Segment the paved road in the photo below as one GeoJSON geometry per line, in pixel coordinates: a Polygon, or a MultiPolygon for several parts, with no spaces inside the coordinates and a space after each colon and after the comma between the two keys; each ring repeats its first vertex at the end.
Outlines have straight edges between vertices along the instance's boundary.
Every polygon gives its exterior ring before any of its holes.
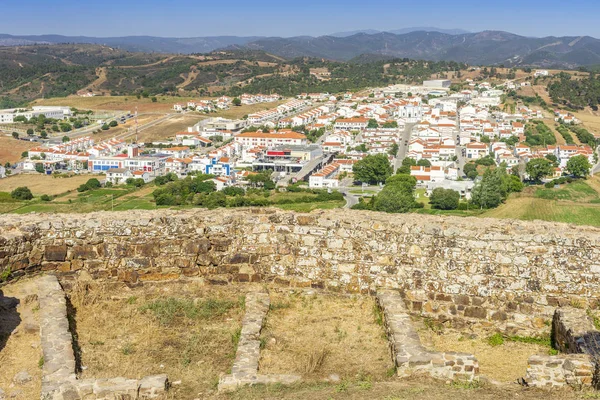
{"type": "Polygon", "coordinates": [[[409,142],[411,137],[412,131],[416,123],[406,123],[404,131],[401,135],[398,152],[394,162],[394,172],[402,166],[402,162],[406,156],[408,151],[408,147],[407,143],[409,142]]]}

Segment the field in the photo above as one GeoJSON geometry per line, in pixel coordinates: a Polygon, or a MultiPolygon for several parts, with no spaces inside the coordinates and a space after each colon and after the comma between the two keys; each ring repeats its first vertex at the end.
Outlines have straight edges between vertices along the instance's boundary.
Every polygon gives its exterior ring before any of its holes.
{"type": "Polygon", "coordinates": [[[71,96],[67,97],[61,97],[46,99],[39,99],[34,101],[32,105],[61,106],[68,106],[84,110],[103,111],[127,111],[134,112],[137,105],[138,113],[168,113],[173,110],[173,104],[185,102],[188,100],[199,98],[185,97],[157,96],[157,102],[153,102],[150,98],[143,98],[138,99],[134,96],[100,96],[88,97],[71,96]]]}
{"type": "Polygon", "coordinates": [[[104,177],[93,175],[76,175],[68,176],[62,173],[59,177],[52,175],[45,175],[35,173],[31,174],[21,174],[5,178],[0,180],[0,192],[10,192],[18,187],[25,186],[29,188],[35,196],[44,194],[53,195],[57,195],[69,191],[74,190],[79,186],[92,178],[104,179],[104,177]]]}
{"type": "Polygon", "coordinates": [[[170,137],[174,137],[177,132],[187,131],[187,128],[194,125],[198,122],[206,117],[198,113],[186,113],[175,115],[168,119],[142,131],[139,135],[139,141],[144,143],[153,141],[164,140],[170,137]]]}
{"type": "Polygon", "coordinates": [[[271,291],[271,310],[268,315],[266,325],[261,334],[261,344],[264,343],[259,369],[262,373],[298,374],[309,380],[324,380],[334,374],[343,380],[384,380],[393,366],[389,354],[384,329],[376,323],[375,304],[373,298],[362,296],[346,296],[317,295],[313,293],[275,293],[271,291]]]}
{"type": "Polygon", "coordinates": [[[0,135],[0,164],[3,165],[7,162],[14,163],[18,162],[21,158],[21,154],[26,151],[38,145],[36,142],[32,142],[17,140],[9,136],[4,136],[0,135]]]}
{"type": "Polygon", "coordinates": [[[600,178],[594,177],[584,181],[561,185],[561,189],[547,189],[540,186],[527,188],[521,193],[511,194],[506,203],[495,209],[482,213],[480,217],[509,218],[527,220],[540,220],[571,223],[582,225],[600,226],[600,197],[598,189],[600,188],[600,178]]]}

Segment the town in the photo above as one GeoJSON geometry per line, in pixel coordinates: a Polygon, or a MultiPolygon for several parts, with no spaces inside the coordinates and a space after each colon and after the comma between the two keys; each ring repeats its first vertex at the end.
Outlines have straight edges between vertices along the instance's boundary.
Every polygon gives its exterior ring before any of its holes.
{"type": "MultiPolygon", "coordinates": [[[[217,191],[230,187],[248,188],[254,186],[248,176],[267,173],[278,189],[301,184],[310,189],[341,192],[346,198],[347,206],[353,206],[381,190],[386,179],[356,179],[354,165],[376,154],[387,159],[394,172],[403,172],[414,177],[419,195],[430,197],[436,188],[457,192],[460,201],[469,201],[480,174],[475,172],[478,166],[496,167],[523,180],[542,180],[548,182],[568,174],[567,166],[573,157],[585,157],[590,168],[598,162],[597,152],[588,144],[557,144],[552,134],[547,144],[538,140],[548,129],[547,125],[557,124],[561,134],[581,123],[571,113],[557,109],[553,112],[515,102],[511,107],[499,108],[509,94],[529,85],[531,80],[511,81],[492,85],[487,81],[467,79],[457,88],[449,79],[426,80],[420,85],[397,84],[355,93],[300,93],[294,98],[284,98],[276,94],[243,95],[238,98],[223,96],[217,99],[195,100],[173,104],[173,113],[203,112],[209,115],[184,131],[164,132],[165,139],[148,143],[136,143],[135,138],[94,139],[94,135],[65,138],[61,141],[41,140],[39,145],[30,149],[22,161],[8,168],[0,167],[0,176],[17,173],[50,174],[65,172],[80,174],[101,174],[103,183],[113,186],[123,185],[136,179],[146,183],[168,175],[182,179],[200,174],[209,177],[217,191]],[[239,119],[210,117],[211,112],[247,105],[275,102],[279,104],[239,119]],[[532,177],[527,165],[534,165],[540,158],[547,162],[544,173],[532,177]]],[[[0,122],[27,121],[40,116],[47,119],[66,120],[73,115],[69,107],[37,107],[30,110],[6,110],[0,113],[0,122]]],[[[547,70],[532,71],[532,78],[549,76],[547,70]]],[[[125,116],[115,116],[113,121],[125,122],[125,116]]],[[[101,120],[96,123],[107,124],[109,120],[101,120]]]]}

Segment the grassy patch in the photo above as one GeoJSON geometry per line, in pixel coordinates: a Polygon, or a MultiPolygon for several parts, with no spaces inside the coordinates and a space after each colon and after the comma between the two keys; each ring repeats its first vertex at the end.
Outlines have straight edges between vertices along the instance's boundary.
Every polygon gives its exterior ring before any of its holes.
{"type": "Polygon", "coordinates": [[[202,301],[196,302],[188,299],[169,298],[165,299],[159,299],[152,302],[141,307],[140,311],[144,312],[149,311],[164,325],[171,325],[175,320],[183,318],[192,319],[207,319],[221,316],[228,312],[231,308],[235,306],[235,303],[230,301],[210,298],[202,301]]]}
{"type": "Polygon", "coordinates": [[[324,201],[326,202],[303,203],[281,204],[274,205],[274,207],[280,208],[284,210],[288,210],[300,212],[309,212],[316,209],[331,209],[340,208],[345,205],[345,201],[324,201]]]}
{"type": "Polygon", "coordinates": [[[550,189],[544,188],[540,188],[535,191],[535,197],[548,200],[563,200],[578,201],[585,200],[589,201],[598,199],[598,193],[591,187],[583,181],[578,181],[566,184],[557,189],[551,188],[550,189]]]}

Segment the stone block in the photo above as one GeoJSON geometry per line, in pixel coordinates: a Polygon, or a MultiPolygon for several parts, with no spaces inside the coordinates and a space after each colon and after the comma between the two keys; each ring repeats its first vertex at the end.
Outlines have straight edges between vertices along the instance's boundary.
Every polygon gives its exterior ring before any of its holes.
{"type": "Polygon", "coordinates": [[[487,317],[487,311],[485,308],[479,307],[466,307],[464,313],[465,317],[469,318],[473,318],[486,319],[487,317]]]}
{"type": "Polygon", "coordinates": [[[67,245],[46,245],[44,251],[44,258],[48,261],[61,261],[61,262],[66,260],[67,250],[67,245]]]}

